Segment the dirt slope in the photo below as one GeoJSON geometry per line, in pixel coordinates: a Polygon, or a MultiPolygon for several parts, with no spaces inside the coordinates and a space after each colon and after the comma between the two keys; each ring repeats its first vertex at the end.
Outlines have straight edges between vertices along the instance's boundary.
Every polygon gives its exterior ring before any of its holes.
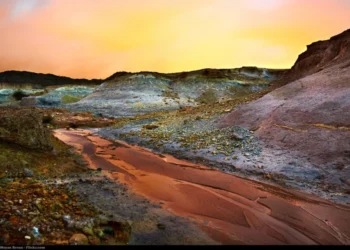
{"type": "Polygon", "coordinates": [[[219,127],[241,126],[253,130],[263,145],[263,155],[256,161],[261,161],[272,171],[278,170],[282,173],[286,173],[293,178],[306,179],[310,181],[322,180],[325,189],[332,188],[349,190],[350,164],[350,36],[350,29],[326,41],[320,41],[307,46],[307,50],[301,54],[295,64],[282,81],[293,80],[289,84],[274,91],[251,103],[242,105],[226,116],[220,121],[219,127]]]}

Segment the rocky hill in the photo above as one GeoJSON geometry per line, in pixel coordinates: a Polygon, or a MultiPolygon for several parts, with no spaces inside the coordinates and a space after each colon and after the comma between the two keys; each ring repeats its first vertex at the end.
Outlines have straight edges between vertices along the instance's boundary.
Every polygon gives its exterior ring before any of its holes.
{"type": "MultiPolygon", "coordinates": [[[[181,158],[209,165],[222,171],[237,174],[246,178],[267,181],[313,193],[343,203],[349,202],[350,182],[350,157],[349,153],[350,143],[350,69],[349,46],[350,32],[347,31],[326,41],[317,42],[307,47],[307,51],[300,55],[292,69],[284,72],[265,89],[225,101],[184,108],[179,111],[170,111],[139,115],[135,117],[119,119],[114,127],[99,129],[99,134],[109,139],[120,139],[152,149],[160,153],[166,153],[181,158]]],[[[195,88],[182,91],[189,93],[196,91],[201,94],[200,84],[194,84],[195,88]]],[[[254,83],[245,78],[244,87],[251,87],[254,83]]],[[[219,94],[219,88],[213,80],[208,80],[219,94]]],[[[256,82],[262,81],[262,78],[255,78],[256,82]]],[[[89,96],[81,101],[89,100],[89,96]]],[[[225,81],[227,87],[230,81],[225,81]]],[[[182,90],[187,85],[182,84],[182,90]]]]}
{"type": "Polygon", "coordinates": [[[68,77],[58,76],[51,74],[45,74],[22,71],[6,71],[1,73],[0,74],[0,104],[7,106],[10,105],[17,105],[19,104],[12,96],[15,92],[19,90],[23,93],[23,97],[28,96],[34,96],[30,101],[26,100],[22,103],[26,106],[59,106],[62,102],[62,98],[66,96],[67,101],[73,100],[77,101],[91,93],[95,87],[102,83],[102,80],[98,79],[86,80],[88,79],[73,79],[68,77]]]}
{"type": "Polygon", "coordinates": [[[199,104],[206,103],[206,104],[228,100],[240,96],[252,93],[268,87],[272,81],[277,79],[286,71],[280,70],[261,69],[254,67],[244,67],[237,69],[205,69],[188,72],[165,74],[154,72],[141,72],[137,73],[119,72],[106,79],[103,84],[99,87],[90,95],[78,102],[65,106],[70,109],[85,111],[89,111],[106,116],[121,117],[165,110],[175,110],[185,106],[195,106],[199,104]]]}
{"type": "Polygon", "coordinates": [[[45,74],[23,71],[6,71],[0,73],[0,87],[2,88],[6,87],[19,86],[23,85],[32,86],[32,88],[43,88],[48,86],[63,85],[96,85],[102,83],[103,80],[99,79],[94,79],[90,80],[86,79],[74,79],[67,77],[50,74],[45,74]]]}
{"type": "Polygon", "coordinates": [[[268,87],[273,80],[279,79],[286,70],[275,70],[261,69],[254,67],[244,67],[237,69],[203,69],[195,71],[175,73],[141,72],[136,73],[126,72],[118,72],[103,80],[74,79],[47,74],[38,74],[30,72],[9,71],[0,73],[0,104],[7,106],[20,104],[11,97],[16,91],[21,90],[28,98],[24,98],[20,105],[25,106],[52,107],[63,107],[75,111],[87,111],[95,114],[114,117],[129,116],[163,110],[171,110],[178,109],[184,106],[194,106],[198,104],[225,100],[255,92],[268,87]]]}
{"type": "Polygon", "coordinates": [[[253,161],[258,164],[264,165],[266,172],[272,172],[286,176],[292,181],[303,181],[316,183],[321,182],[326,184],[322,187],[326,190],[332,187],[349,191],[350,185],[349,179],[350,175],[350,67],[350,29],[326,41],[320,41],[307,46],[307,50],[301,54],[292,68],[286,75],[284,81],[292,80],[289,84],[275,90],[253,102],[239,106],[232,112],[224,117],[219,124],[220,128],[235,126],[243,127],[252,130],[263,146],[262,154],[253,161]]]}

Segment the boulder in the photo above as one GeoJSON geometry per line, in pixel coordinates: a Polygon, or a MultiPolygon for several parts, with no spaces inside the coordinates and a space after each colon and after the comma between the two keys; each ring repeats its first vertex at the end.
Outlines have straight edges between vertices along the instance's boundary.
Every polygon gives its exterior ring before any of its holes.
{"type": "Polygon", "coordinates": [[[30,97],[23,97],[20,102],[20,106],[25,107],[34,107],[36,103],[36,97],[32,96],[28,96],[30,97]]]}
{"type": "Polygon", "coordinates": [[[23,172],[24,177],[33,177],[34,175],[33,171],[29,169],[25,168],[24,167],[23,172]]]}
{"type": "Polygon", "coordinates": [[[83,234],[74,234],[69,240],[69,244],[72,245],[88,245],[88,241],[89,242],[87,237],[83,234]]]}
{"type": "Polygon", "coordinates": [[[52,150],[52,145],[50,139],[51,135],[48,129],[44,126],[43,121],[43,116],[38,110],[34,109],[26,109],[8,108],[0,110],[0,141],[17,144],[24,147],[32,149],[48,150],[52,150]]]}

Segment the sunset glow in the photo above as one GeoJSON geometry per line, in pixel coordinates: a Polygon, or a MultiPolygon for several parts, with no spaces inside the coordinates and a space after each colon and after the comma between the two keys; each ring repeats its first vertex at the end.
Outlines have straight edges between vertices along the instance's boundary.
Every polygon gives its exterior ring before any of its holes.
{"type": "Polygon", "coordinates": [[[193,70],[203,68],[231,68],[245,66],[256,66],[272,68],[291,68],[298,55],[306,49],[306,45],[315,41],[328,39],[332,36],[350,28],[350,0],[181,0],[177,1],[163,0],[30,0],[0,0],[0,30],[2,35],[0,41],[0,71],[11,70],[24,70],[45,73],[50,73],[78,78],[105,78],[117,71],[130,71],[135,72],[143,70],[165,72],[173,72],[193,70]]]}

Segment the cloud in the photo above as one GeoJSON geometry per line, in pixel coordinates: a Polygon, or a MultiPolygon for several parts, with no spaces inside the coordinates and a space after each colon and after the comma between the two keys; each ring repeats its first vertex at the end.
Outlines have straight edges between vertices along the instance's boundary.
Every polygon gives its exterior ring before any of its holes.
{"type": "MultiPolygon", "coordinates": [[[[50,3],[50,0],[14,0],[16,1],[12,1],[11,7],[10,14],[12,18],[16,18],[26,14],[27,13],[34,11],[50,3]]],[[[5,1],[8,2],[10,1],[5,1]]]]}

